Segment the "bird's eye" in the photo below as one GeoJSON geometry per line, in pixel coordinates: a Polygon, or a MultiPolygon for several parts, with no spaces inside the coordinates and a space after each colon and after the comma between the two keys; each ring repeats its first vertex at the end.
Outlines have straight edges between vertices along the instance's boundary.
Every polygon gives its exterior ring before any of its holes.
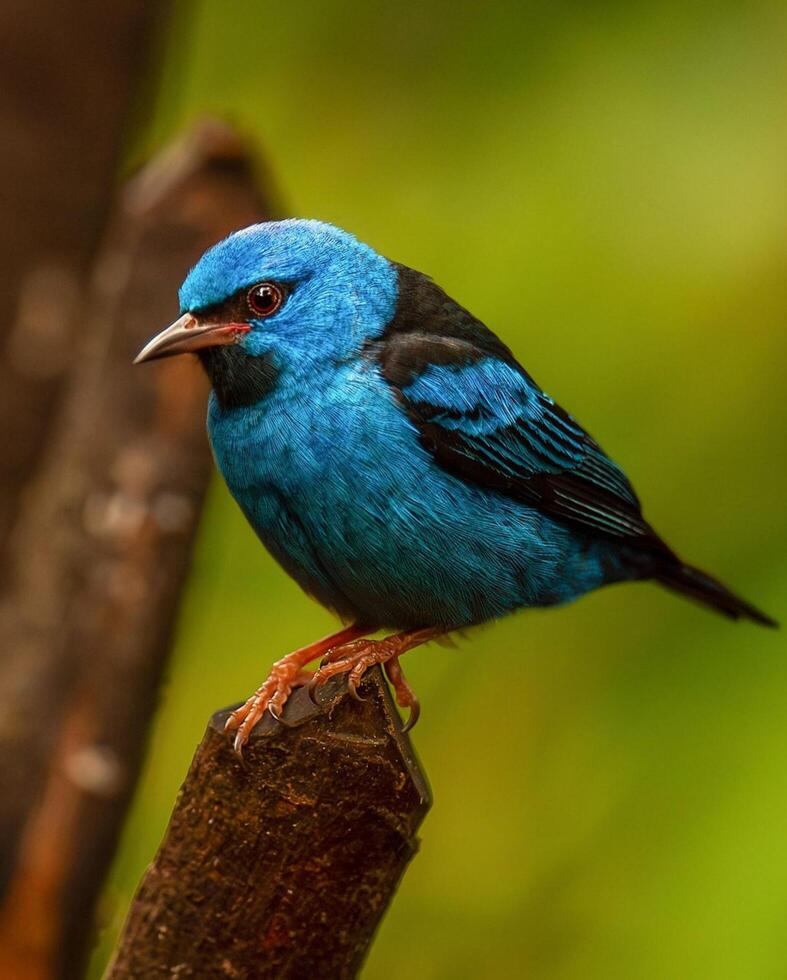
{"type": "Polygon", "coordinates": [[[260,317],[268,317],[275,313],[280,307],[284,297],[281,288],[273,283],[265,282],[253,286],[247,295],[247,302],[253,313],[260,317]]]}

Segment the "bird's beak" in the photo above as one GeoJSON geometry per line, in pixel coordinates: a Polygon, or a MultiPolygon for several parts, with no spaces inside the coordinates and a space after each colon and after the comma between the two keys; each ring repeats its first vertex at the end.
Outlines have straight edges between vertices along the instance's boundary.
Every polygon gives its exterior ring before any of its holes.
{"type": "Polygon", "coordinates": [[[193,352],[206,347],[236,343],[241,334],[250,331],[250,325],[246,323],[218,323],[200,324],[192,314],[186,313],[158,334],[144,346],[134,360],[135,364],[184,353],[193,352]]]}

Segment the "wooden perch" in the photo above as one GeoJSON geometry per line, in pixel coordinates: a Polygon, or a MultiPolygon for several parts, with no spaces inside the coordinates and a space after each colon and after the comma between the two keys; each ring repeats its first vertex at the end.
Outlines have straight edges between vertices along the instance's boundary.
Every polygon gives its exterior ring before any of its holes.
{"type": "Polygon", "coordinates": [[[249,153],[230,129],[209,122],[148,165],[119,198],[83,301],[66,394],[54,423],[55,435],[16,523],[13,574],[0,604],[3,655],[0,668],[0,824],[10,831],[0,842],[8,882],[0,913],[0,976],[24,980],[79,976],[93,928],[93,908],[106,873],[135,784],[171,636],[211,466],[204,426],[206,383],[197,365],[186,362],[143,371],[132,367],[132,359],[144,342],[177,314],[177,290],[186,272],[206,248],[229,232],[271,213],[258,188],[249,153]]]}
{"type": "Polygon", "coordinates": [[[241,762],[222,728],[231,708],[213,716],[182,788],[165,838],[137,893],[105,980],[135,980],[142,977],[236,978],[270,980],[347,980],[357,976],[377,927],[418,844],[416,832],[430,805],[429,791],[378,667],[368,672],[360,691],[366,700],[360,704],[347,695],[344,678],[334,678],[320,693],[329,710],[315,709],[303,688],[290,697],[281,726],[267,716],[254,732],[241,762]]]}

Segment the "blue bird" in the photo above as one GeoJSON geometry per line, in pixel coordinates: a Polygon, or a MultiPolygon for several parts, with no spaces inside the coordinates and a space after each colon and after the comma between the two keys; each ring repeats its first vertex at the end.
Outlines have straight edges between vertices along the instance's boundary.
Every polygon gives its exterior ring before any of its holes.
{"type": "Polygon", "coordinates": [[[239,752],[266,709],[278,717],[292,689],[306,683],[312,688],[345,671],[353,694],[367,667],[383,663],[399,702],[416,719],[419,705],[398,663],[402,653],[442,634],[489,621],[522,608],[558,605],[614,581],[653,579],[726,615],[775,627],[775,622],[710,576],[682,562],[643,517],[639,500],[624,473],[569,414],[544,393],[496,335],[425,275],[387,259],[342,230],[315,220],[291,220],[260,224],[238,231],[208,250],[188,275],[180,291],[181,317],[140,351],[136,362],[196,351],[211,381],[207,424],[215,459],[235,499],[269,552],[308,593],[338,614],[348,627],[279,659],[267,680],[228,720],[239,752]],[[312,675],[304,667],[320,656],[323,665],[312,675]],[[377,641],[368,636],[387,627],[393,634],[377,641]]]}

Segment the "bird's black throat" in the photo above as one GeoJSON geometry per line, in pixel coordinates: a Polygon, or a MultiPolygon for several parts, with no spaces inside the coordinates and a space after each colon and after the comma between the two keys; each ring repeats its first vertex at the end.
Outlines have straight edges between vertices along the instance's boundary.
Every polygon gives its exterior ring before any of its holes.
{"type": "Polygon", "coordinates": [[[198,356],[210,380],[219,403],[222,409],[229,409],[256,404],[268,395],[275,386],[279,372],[273,363],[271,355],[251,356],[238,345],[205,347],[198,352],[198,356]]]}

